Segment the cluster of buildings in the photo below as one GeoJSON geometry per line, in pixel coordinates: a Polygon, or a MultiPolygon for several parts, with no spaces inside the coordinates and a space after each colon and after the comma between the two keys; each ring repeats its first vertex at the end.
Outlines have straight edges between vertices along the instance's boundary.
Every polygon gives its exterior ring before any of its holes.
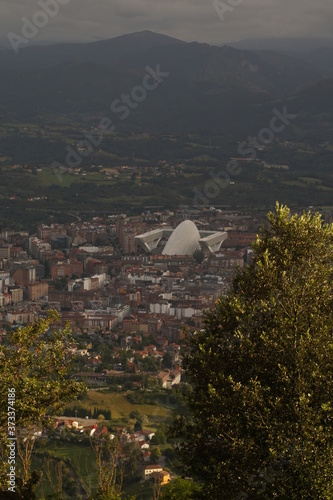
{"type": "Polygon", "coordinates": [[[57,418],[54,423],[54,428],[58,436],[61,436],[62,432],[66,429],[75,435],[79,437],[79,442],[84,435],[92,439],[109,439],[113,440],[117,436],[120,444],[119,451],[119,459],[125,455],[121,451],[121,444],[133,443],[141,451],[141,464],[142,476],[144,480],[154,479],[159,481],[162,486],[169,483],[171,479],[169,472],[163,469],[161,465],[157,464],[153,464],[151,458],[150,443],[155,434],[152,430],[143,429],[132,433],[128,432],[126,428],[117,427],[113,434],[107,427],[96,423],[91,424],[89,420],[79,420],[63,418],[57,418]]]}
{"type": "Polygon", "coordinates": [[[96,217],[91,220],[64,224],[40,225],[33,236],[23,231],[3,230],[0,234],[0,331],[4,334],[6,329],[30,323],[45,315],[48,309],[59,311],[61,325],[69,322],[76,334],[100,335],[111,340],[114,335],[121,335],[126,348],[132,348],[138,357],[150,356],[163,357],[168,346],[179,343],[182,338],[184,326],[198,328],[202,327],[204,310],[213,306],[218,297],[226,293],[234,270],[251,261],[251,246],[265,218],[265,213],[248,214],[212,208],[199,211],[183,207],[176,212],[151,210],[134,217],[124,215],[96,217]],[[131,343],[138,336],[156,338],[155,351],[137,352],[131,343]]]}

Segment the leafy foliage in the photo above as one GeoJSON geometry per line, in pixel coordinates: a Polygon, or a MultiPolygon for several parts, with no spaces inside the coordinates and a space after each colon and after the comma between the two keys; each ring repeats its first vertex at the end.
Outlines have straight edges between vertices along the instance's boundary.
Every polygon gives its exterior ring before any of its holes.
{"type": "MultiPolygon", "coordinates": [[[[68,327],[61,330],[51,329],[53,323],[59,319],[56,313],[50,312],[48,318],[26,327],[21,328],[10,334],[9,345],[0,346],[0,436],[1,440],[0,455],[2,459],[0,467],[0,488],[7,489],[6,482],[6,454],[8,391],[15,390],[15,420],[16,428],[21,435],[33,425],[39,424],[43,425],[47,424],[47,416],[54,414],[67,403],[76,398],[84,389],[83,385],[69,379],[70,361],[65,348],[70,347],[71,337],[68,327]]],[[[22,466],[27,471],[29,463],[22,466]]],[[[29,480],[32,485],[36,482],[29,480]]]]}
{"type": "Polygon", "coordinates": [[[192,500],[198,498],[201,491],[200,486],[196,483],[192,481],[180,478],[176,478],[162,489],[161,500],[192,500]]]}
{"type": "Polygon", "coordinates": [[[253,263],[235,276],[230,294],[220,299],[206,317],[205,328],[188,339],[189,351],[184,360],[184,366],[194,385],[194,393],[188,395],[189,415],[177,417],[173,427],[173,434],[178,440],[181,457],[188,472],[205,485],[204,497],[232,499],[248,498],[333,499],[333,387],[332,382],[333,348],[332,325],[333,316],[332,289],[333,267],[333,227],[323,224],[320,215],[303,214],[291,216],[288,208],[277,204],[276,212],[268,215],[270,227],[263,230],[254,247],[253,263]]]}

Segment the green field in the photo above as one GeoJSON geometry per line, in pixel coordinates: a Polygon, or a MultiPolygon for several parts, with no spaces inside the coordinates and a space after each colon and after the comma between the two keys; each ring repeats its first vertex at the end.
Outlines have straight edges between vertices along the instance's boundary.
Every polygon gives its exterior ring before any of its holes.
{"type": "Polygon", "coordinates": [[[322,182],[321,180],[316,178],[308,177],[306,177],[302,176],[298,178],[308,184],[314,184],[312,185],[320,184],[318,185],[322,184],[322,182]]]}
{"type": "Polygon", "coordinates": [[[101,391],[89,390],[86,396],[81,402],[83,406],[92,410],[96,407],[110,410],[112,417],[111,422],[116,421],[124,423],[129,420],[129,414],[134,410],[139,410],[147,416],[149,423],[147,427],[154,428],[160,423],[171,419],[172,415],[172,411],[169,409],[159,404],[154,405],[146,404],[131,404],[122,393],[117,393],[101,391]]]}
{"type": "Polygon", "coordinates": [[[80,172],[64,170],[57,175],[51,166],[54,160],[62,165],[66,163],[66,147],[69,143],[76,151],[78,142],[84,138],[84,131],[92,126],[75,118],[55,117],[51,119],[43,115],[34,123],[2,123],[0,127],[1,150],[0,161],[0,170],[2,181],[0,188],[0,210],[2,214],[1,227],[15,227],[35,232],[37,224],[72,221],[73,214],[78,217],[98,213],[107,214],[126,213],[133,215],[141,212],[148,206],[159,206],[173,210],[182,205],[193,206],[199,195],[199,205],[228,205],[234,208],[258,208],[271,209],[277,200],[293,208],[305,208],[310,205],[318,207],[331,205],[333,182],[330,165],[333,157],[330,142],[320,150],[312,149],[303,141],[274,144],[258,154],[258,158],[270,164],[288,164],[289,170],[264,169],[258,162],[242,163],[239,175],[231,175],[228,185],[213,184],[212,174],[218,175],[226,171],[227,161],[237,153],[237,141],[221,135],[213,137],[191,133],[186,136],[147,134],[111,134],[105,133],[102,144],[79,162],[80,172]],[[117,176],[109,180],[105,174],[108,169],[113,169],[117,176]],[[126,165],[130,169],[125,171],[119,168],[126,165]]]}
{"type": "MultiPolygon", "coordinates": [[[[37,498],[43,498],[54,493],[54,490],[49,482],[47,470],[49,470],[53,484],[56,485],[59,480],[59,475],[56,471],[60,460],[66,461],[66,465],[69,469],[74,480],[78,483],[84,484],[84,490],[94,492],[97,486],[96,463],[94,452],[90,446],[83,446],[72,443],[66,443],[53,440],[46,442],[48,443],[37,451],[48,451],[52,453],[52,457],[56,457],[56,460],[35,455],[33,461],[33,469],[43,473],[37,492],[37,498]]],[[[70,496],[64,497],[64,499],[70,498],[70,496]]]]}

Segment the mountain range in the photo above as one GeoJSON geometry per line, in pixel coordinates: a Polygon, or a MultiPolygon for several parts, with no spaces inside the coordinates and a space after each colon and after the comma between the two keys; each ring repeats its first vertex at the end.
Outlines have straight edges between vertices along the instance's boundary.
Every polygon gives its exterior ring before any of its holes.
{"type": "Polygon", "coordinates": [[[236,42],[229,43],[230,45],[236,48],[246,50],[276,50],[285,52],[304,53],[317,49],[325,48],[326,47],[333,48],[333,38],[322,38],[300,37],[292,38],[284,37],[282,38],[258,38],[246,39],[236,42]]]}
{"type": "Polygon", "coordinates": [[[130,94],[133,88],[141,85],[148,66],[153,69],[157,67],[170,75],[134,109],[126,120],[120,121],[118,117],[114,117],[120,130],[177,133],[201,132],[233,134],[244,134],[264,127],[272,115],[272,109],[288,105],[288,110],[304,119],[303,123],[318,123],[318,116],[326,112],[328,122],[333,124],[333,46],[312,46],[303,52],[278,50],[247,50],[226,45],[221,47],[198,43],[190,43],[149,31],[144,31],[106,40],[83,44],[63,44],[27,46],[16,53],[12,50],[0,50],[0,115],[3,121],[9,118],[33,121],[41,116],[96,117],[111,116],[111,103],[123,94],[130,94]]]}

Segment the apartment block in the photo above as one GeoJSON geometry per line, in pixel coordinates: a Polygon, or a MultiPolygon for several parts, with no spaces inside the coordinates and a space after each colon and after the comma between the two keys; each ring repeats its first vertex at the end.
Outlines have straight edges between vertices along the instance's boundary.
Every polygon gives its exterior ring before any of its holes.
{"type": "Polygon", "coordinates": [[[27,288],[28,292],[28,299],[31,301],[39,300],[40,298],[47,297],[48,295],[48,291],[49,287],[47,283],[45,282],[38,282],[30,284],[29,284],[27,288]]]}

